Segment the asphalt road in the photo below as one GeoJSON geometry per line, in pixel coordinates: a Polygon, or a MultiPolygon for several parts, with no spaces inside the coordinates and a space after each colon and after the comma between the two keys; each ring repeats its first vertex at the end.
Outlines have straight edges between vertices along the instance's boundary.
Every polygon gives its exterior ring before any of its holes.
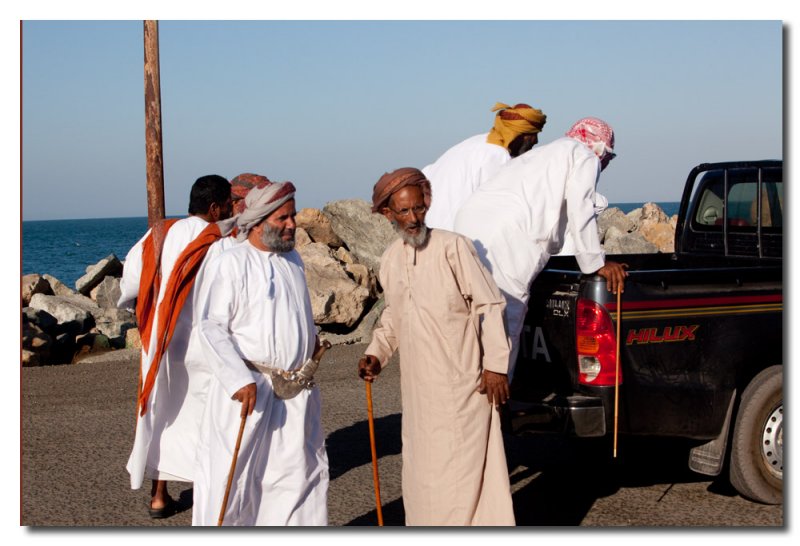
{"type": "MultiPolygon", "coordinates": [[[[170,527],[191,525],[191,484],[170,483],[170,493],[181,501],[181,512],[165,520],[151,520],[146,512],[150,485],[131,491],[125,466],[133,439],[135,385],[139,355],[130,349],[94,357],[77,364],[23,369],[21,392],[21,524],[37,535],[53,527],[170,527]]],[[[687,453],[676,443],[620,439],[617,459],[612,459],[608,444],[565,440],[555,437],[506,437],[506,445],[517,525],[547,527],[634,527],[646,529],[665,526],[688,528],[751,527],[784,538],[784,506],[765,506],[740,497],[722,478],[713,480],[690,472],[686,467],[687,453]]],[[[317,375],[323,398],[323,416],[330,465],[329,524],[335,526],[376,526],[376,516],[364,384],[355,376],[355,367],[364,345],[336,346],[327,353],[317,375]]],[[[399,367],[392,364],[372,387],[384,523],[387,527],[404,525],[400,480],[401,469],[399,367]]]]}

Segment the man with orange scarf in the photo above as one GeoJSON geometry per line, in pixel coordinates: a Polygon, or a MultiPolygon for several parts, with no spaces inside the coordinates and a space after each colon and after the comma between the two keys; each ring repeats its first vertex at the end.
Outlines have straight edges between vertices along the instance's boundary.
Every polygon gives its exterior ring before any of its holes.
{"type": "Polygon", "coordinates": [[[497,103],[492,110],[497,112],[493,127],[490,132],[471,137],[452,147],[432,164],[421,169],[431,184],[433,200],[426,217],[428,227],[453,231],[456,212],[469,196],[511,159],[527,151],[538,142],[538,133],[542,131],[546,121],[546,116],[542,111],[525,104],[517,104],[513,107],[502,103],[497,103]]]}
{"type": "Polygon", "coordinates": [[[156,223],[128,253],[120,286],[121,292],[118,307],[130,307],[136,299],[136,314],[142,342],[142,353],[137,405],[137,418],[134,443],[127,467],[130,474],[132,490],[140,488],[145,475],[153,480],[149,513],[152,518],[168,517],[176,512],[177,504],[168,494],[166,480],[192,481],[196,431],[202,404],[204,388],[185,367],[184,362],[191,330],[193,285],[201,270],[204,259],[213,243],[230,234],[234,225],[230,219],[232,212],[231,185],[224,177],[209,174],[198,179],[191,188],[188,218],[169,219],[156,223]]]}

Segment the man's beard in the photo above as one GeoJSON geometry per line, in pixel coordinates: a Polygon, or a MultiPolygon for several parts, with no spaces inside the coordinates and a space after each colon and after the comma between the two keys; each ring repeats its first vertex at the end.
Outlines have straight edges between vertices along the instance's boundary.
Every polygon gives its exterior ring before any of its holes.
{"type": "Polygon", "coordinates": [[[288,241],[282,239],[281,235],[285,230],[278,228],[274,228],[265,224],[261,236],[261,240],[262,244],[272,251],[278,253],[288,252],[294,249],[295,245],[294,231],[292,229],[292,239],[288,241]]]}
{"type": "Polygon", "coordinates": [[[425,245],[427,241],[428,229],[426,225],[422,224],[417,235],[412,235],[402,229],[396,221],[393,221],[392,224],[395,230],[405,243],[414,248],[419,248],[425,245]]]}

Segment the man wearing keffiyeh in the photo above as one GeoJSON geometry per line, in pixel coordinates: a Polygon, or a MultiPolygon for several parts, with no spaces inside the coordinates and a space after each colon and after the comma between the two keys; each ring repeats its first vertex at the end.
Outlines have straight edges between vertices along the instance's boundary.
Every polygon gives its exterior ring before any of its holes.
{"type": "Polygon", "coordinates": [[[492,111],[496,112],[494,124],[489,132],[471,137],[452,147],[433,163],[421,169],[432,185],[433,200],[426,219],[427,225],[432,228],[453,230],[455,216],[459,208],[468,197],[500,169],[504,164],[533,147],[538,141],[538,135],[542,130],[546,122],[546,116],[542,111],[525,104],[517,104],[512,107],[503,103],[496,103],[492,111]]]}
{"type": "Polygon", "coordinates": [[[506,375],[509,347],[503,323],[504,301],[489,272],[483,267],[471,242],[466,237],[441,229],[427,229],[425,218],[431,198],[429,181],[417,168],[402,168],[383,175],[373,189],[373,212],[386,216],[401,237],[387,248],[381,259],[380,278],[386,304],[369,346],[358,364],[358,374],[366,381],[374,381],[396,350],[400,355],[402,410],[402,490],[407,526],[462,526],[515,525],[498,407],[505,403],[509,394],[506,375]]]}
{"type": "Polygon", "coordinates": [[[244,209],[236,218],[238,243],[211,261],[198,294],[194,329],[203,363],[211,372],[197,452],[194,491],[193,525],[216,525],[222,504],[241,418],[247,417],[234,476],[224,514],[224,525],[246,526],[265,525],[282,526],[286,525],[313,526],[327,524],[328,464],[321,421],[321,402],[318,388],[312,384],[291,398],[279,398],[272,386],[272,374],[296,371],[312,356],[319,345],[302,261],[294,246],[295,228],[295,187],[291,182],[273,183],[264,178],[257,181],[244,199],[244,209]]]}
{"type": "Polygon", "coordinates": [[[571,238],[571,246],[581,271],[586,274],[596,273],[606,278],[608,291],[623,291],[627,265],[607,260],[599,239],[596,223],[596,187],[600,174],[614,157],[615,136],[611,125],[597,118],[587,117],[576,122],[562,138],[530,150],[505,167],[466,201],[456,216],[455,230],[472,239],[485,265],[491,272],[506,301],[507,326],[512,348],[509,365],[509,379],[512,380],[532,281],[545,266],[549,258],[561,250],[567,237],[571,238]]]}

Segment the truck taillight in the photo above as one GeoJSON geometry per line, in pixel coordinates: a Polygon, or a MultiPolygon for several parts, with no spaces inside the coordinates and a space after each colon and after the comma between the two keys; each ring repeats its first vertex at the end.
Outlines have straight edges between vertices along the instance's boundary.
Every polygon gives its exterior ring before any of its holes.
{"type": "MultiPolygon", "coordinates": [[[[595,386],[614,386],[616,370],[616,338],[613,324],[610,315],[604,308],[594,301],[586,299],[578,299],[577,306],[576,342],[578,359],[579,383],[595,386]]],[[[619,380],[622,383],[621,369],[619,380]]]]}

